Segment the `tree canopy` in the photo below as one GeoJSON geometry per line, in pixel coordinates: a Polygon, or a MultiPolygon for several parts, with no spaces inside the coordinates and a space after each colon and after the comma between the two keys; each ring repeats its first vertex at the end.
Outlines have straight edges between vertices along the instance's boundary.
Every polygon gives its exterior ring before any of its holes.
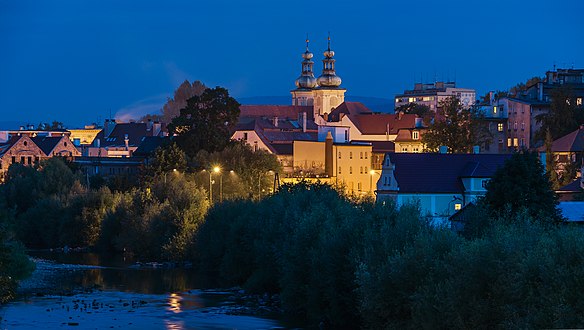
{"type": "Polygon", "coordinates": [[[447,146],[452,153],[466,153],[471,152],[474,145],[483,145],[490,142],[492,137],[487,128],[482,121],[484,115],[474,107],[468,108],[463,107],[458,98],[454,97],[450,97],[441,102],[436,116],[434,121],[429,127],[428,131],[422,136],[422,140],[428,151],[434,152],[438,150],[440,146],[447,146]]]}
{"type": "Polygon", "coordinates": [[[180,110],[184,108],[187,104],[187,100],[191,98],[196,95],[201,95],[205,91],[206,87],[201,81],[195,81],[191,84],[188,80],[186,80],[175,90],[173,98],[168,98],[162,109],[162,119],[164,123],[169,123],[176,117],[180,116],[180,110]]]}
{"type": "Polygon", "coordinates": [[[176,140],[178,144],[187,155],[191,157],[195,156],[198,151],[205,150],[210,153],[221,150],[229,143],[231,130],[237,122],[240,112],[239,108],[240,104],[233,98],[229,96],[227,89],[220,87],[210,89],[206,89],[200,96],[196,95],[188,100],[186,107],[180,110],[180,116],[174,119],[168,128],[171,134],[177,135],[176,140]]]}
{"type": "Polygon", "coordinates": [[[488,208],[496,215],[505,215],[505,212],[516,214],[521,211],[525,211],[534,218],[555,221],[561,220],[561,216],[557,207],[557,197],[552,188],[547,174],[536,153],[525,152],[513,154],[511,158],[507,160],[503,166],[497,170],[492,179],[488,182],[486,187],[487,191],[483,201],[488,208]]]}
{"type": "Polygon", "coordinates": [[[561,86],[550,91],[551,102],[550,107],[550,111],[536,116],[537,123],[541,123],[541,127],[536,133],[536,139],[542,141],[545,139],[548,130],[554,140],[566,135],[574,130],[578,129],[579,125],[584,123],[584,112],[577,106],[575,94],[571,88],[567,86],[561,86]]]}

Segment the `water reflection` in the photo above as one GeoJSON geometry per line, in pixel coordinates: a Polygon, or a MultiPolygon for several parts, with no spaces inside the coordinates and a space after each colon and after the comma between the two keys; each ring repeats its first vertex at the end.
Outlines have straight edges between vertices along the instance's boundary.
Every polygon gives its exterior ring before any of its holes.
{"type": "Polygon", "coordinates": [[[182,292],[194,288],[200,287],[197,273],[194,269],[136,268],[129,268],[135,261],[118,256],[101,255],[93,253],[77,253],[61,254],[46,252],[32,252],[33,257],[50,260],[67,265],[90,265],[94,268],[71,266],[58,277],[54,279],[54,288],[63,291],[79,288],[88,288],[152,294],[159,294],[173,292],[182,292]]]}
{"type": "Polygon", "coordinates": [[[180,313],[181,311],[181,304],[180,302],[182,299],[183,298],[174,293],[171,293],[169,297],[169,306],[168,310],[174,313],[180,313]]]}

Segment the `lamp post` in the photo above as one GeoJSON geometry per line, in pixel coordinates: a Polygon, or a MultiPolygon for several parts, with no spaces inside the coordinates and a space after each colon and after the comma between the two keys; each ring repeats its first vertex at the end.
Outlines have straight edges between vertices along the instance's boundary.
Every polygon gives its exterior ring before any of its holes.
{"type": "Polygon", "coordinates": [[[375,175],[375,169],[374,171],[373,169],[369,171],[370,177],[370,193],[373,194],[372,184],[372,180],[374,173],[375,175]]]}
{"type": "MultiPolygon", "coordinates": [[[[220,175],[220,201],[221,203],[223,199],[222,196],[222,175],[220,175]]],[[[215,166],[212,171],[218,174],[221,172],[221,168],[219,166],[215,166]]]]}
{"type": "Polygon", "coordinates": [[[212,171],[209,171],[209,204],[212,205],[212,171]]]}

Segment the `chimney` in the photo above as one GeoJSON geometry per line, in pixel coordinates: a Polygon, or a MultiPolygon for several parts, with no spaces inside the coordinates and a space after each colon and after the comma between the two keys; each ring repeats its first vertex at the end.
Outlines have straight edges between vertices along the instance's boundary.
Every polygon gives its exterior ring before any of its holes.
{"type": "MultiPolygon", "coordinates": [[[[304,112],[302,114],[302,124],[303,132],[306,132],[307,118],[307,114],[308,113],[304,112]]],[[[331,137],[332,139],[332,136],[331,137]]]]}
{"type": "Polygon", "coordinates": [[[98,138],[94,140],[94,146],[98,148],[100,148],[100,139],[98,138]]]}
{"type": "Polygon", "coordinates": [[[152,119],[148,119],[146,125],[147,123],[147,130],[150,131],[152,130],[153,126],[153,124],[152,119]]]}
{"type": "Polygon", "coordinates": [[[423,118],[417,117],[415,119],[415,128],[422,128],[423,126],[423,118]]]}
{"type": "Polygon", "coordinates": [[[328,131],[325,140],[325,172],[328,177],[333,177],[333,139],[332,135],[330,131],[328,131]]]}
{"type": "Polygon", "coordinates": [[[489,105],[493,105],[495,100],[494,99],[494,95],[495,95],[493,91],[489,91],[489,105]]]}
{"type": "Polygon", "coordinates": [[[125,146],[126,150],[129,150],[129,139],[128,134],[125,134],[124,137],[125,146]]]}
{"type": "Polygon", "coordinates": [[[401,120],[404,114],[402,111],[399,111],[397,114],[397,119],[400,120],[401,120]]]}
{"type": "Polygon", "coordinates": [[[448,153],[448,147],[446,146],[440,146],[439,148],[439,152],[440,154],[444,154],[448,153]]]}
{"type": "Polygon", "coordinates": [[[480,152],[480,146],[476,145],[474,146],[473,147],[473,154],[479,154],[480,152]]]}
{"type": "Polygon", "coordinates": [[[276,116],[274,117],[273,118],[273,125],[276,127],[278,127],[278,119],[280,119],[276,116]]]}
{"type": "Polygon", "coordinates": [[[538,93],[538,101],[543,101],[543,82],[539,82],[537,83],[538,93]]]}

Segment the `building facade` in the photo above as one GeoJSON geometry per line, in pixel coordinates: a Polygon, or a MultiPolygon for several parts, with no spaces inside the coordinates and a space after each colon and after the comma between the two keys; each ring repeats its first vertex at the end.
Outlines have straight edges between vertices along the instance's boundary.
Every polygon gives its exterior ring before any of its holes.
{"type": "Polygon", "coordinates": [[[412,103],[424,105],[428,107],[431,111],[436,112],[442,101],[453,96],[457,97],[465,107],[470,107],[476,103],[476,92],[474,89],[462,88],[457,88],[455,82],[436,82],[431,84],[421,83],[416,83],[413,90],[406,90],[401,94],[395,95],[395,108],[412,103]]]}

